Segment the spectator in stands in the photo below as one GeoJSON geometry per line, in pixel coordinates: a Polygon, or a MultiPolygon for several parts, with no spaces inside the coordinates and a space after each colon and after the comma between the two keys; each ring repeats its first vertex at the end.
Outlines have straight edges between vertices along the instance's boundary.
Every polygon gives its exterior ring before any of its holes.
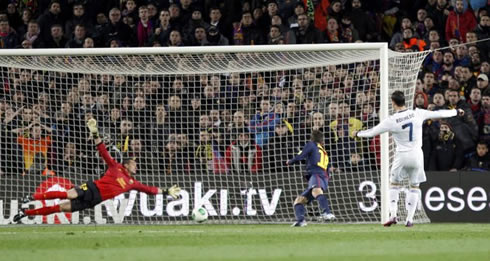
{"type": "Polygon", "coordinates": [[[424,75],[423,82],[424,80],[424,92],[430,96],[431,97],[436,92],[440,91],[441,89],[438,85],[436,81],[434,73],[430,72],[426,72],[424,75]]]}
{"type": "Polygon", "coordinates": [[[457,64],[460,65],[468,67],[470,64],[471,59],[468,54],[468,49],[466,45],[461,45],[456,48],[455,59],[457,64]]]}
{"type": "Polygon", "coordinates": [[[482,93],[481,107],[482,117],[482,121],[479,125],[479,131],[480,139],[485,141],[486,143],[490,142],[490,92],[486,91],[482,93]]]}
{"type": "Polygon", "coordinates": [[[261,32],[256,26],[253,19],[251,11],[243,11],[242,18],[240,23],[234,25],[233,32],[233,41],[235,45],[257,45],[265,43],[265,40],[261,32]]]}
{"type": "Polygon", "coordinates": [[[272,172],[286,172],[288,167],[283,164],[289,159],[291,153],[296,151],[297,148],[294,141],[291,130],[285,120],[281,120],[275,127],[275,134],[270,143],[268,149],[263,152],[267,154],[263,159],[267,159],[264,164],[264,168],[272,172]]]}
{"type": "Polygon", "coordinates": [[[121,11],[117,8],[112,8],[109,12],[109,22],[102,30],[101,36],[104,46],[110,46],[112,41],[116,41],[116,43],[120,43],[119,47],[120,46],[133,46],[135,43],[132,31],[130,27],[121,20],[121,11]]]}
{"type": "Polygon", "coordinates": [[[488,88],[489,84],[489,80],[487,75],[483,73],[480,73],[477,78],[476,87],[481,90],[482,93],[486,91],[488,88]]]}
{"type": "Polygon", "coordinates": [[[182,100],[179,96],[175,95],[168,97],[168,107],[167,116],[170,128],[172,133],[176,133],[182,129],[185,123],[182,119],[184,115],[182,109],[183,109],[182,104],[182,100]]]}
{"type": "Polygon", "coordinates": [[[39,48],[43,47],[43,44],[40,35],[40,30],[37,21],[33,20],[32,20],[28,22],[27,29],[26,33],[21,37],[21,42],[28,41],[30,45],[33,48],[39,48]]]}
{"type": "Polygon", "coordinates": [[[47,48],[62,48],[66,46],[67,42],[66,38],[65,37],[64,39],[62,26],[59,24],[54,24],[51,28],[51,33],[50,37],[46,38],[45,38],[44,42],[44,46],[47,48]]]}
{"type": "Polygon", "coordinates": [[[352,8],[349,13],[354,27],[358,32],[360,40],[365,41],[371,41],[376,40],[376,36],[375,21],[366,11],[362,9],[362,4],[361,0],[352,0],[351,4],[352,8]]]}
{"type": "Polygon", "coordinates": [[[432,2],[438,2],[434,4],[432,4],[428,3],[425,9],[428,11],[429,16],[433,17],[434,18],[434,22],[438,32],[445,32],[445,30],[447,18],[450,12],[450,6],[447,1],[448,0],[438,0],[432,2]]]}
{"type": "Polygon", "coordinates": [[[480,124],[482,120],[481,116],[481,107],[480,109],[481,103],[481,90],[478,88],[473,88],[470,93],[469,100],[468,98],[467,102],[473,114],[473,116],[477,123],[480,124]]]}
{"type": "Polygon", "coordinates": [[[94,32],[93,31],[93,26],[92,22],[88,16],[85,12],[85,8],[83,4],[79,2],[76,2],[73,6],[73,14],[72,18],[65,23],[65,38],[69,39],[73,38],[73,33],[76,29],[77,24],[78,25],[83,25],[89,35],[94,32]]]}
{"type": "Polygon", "coordinates": [[[147,6],[140,6],[138,10],[139,18],[138,22],[136,26],[136,31],[135,31],[137,39],[137,43],[139,47],[145,46],[149,45],[148,41],[150,37],[153,32],[154,26],[149,19],[147,6]]]}
{"type": "Polygon", "coordinates": [[[263,147],[268,143],[269,138],[274,135],[274,131],[275,125],[277,121],[275,114],[271,111],[270,102],[267,97],[263,97],[260,103],[260,111],[251,118],[249,128],[250,128],[250,132],[255,134],[255,142],[258,146],[263,147]]]}
{"type": "Polygon", "coordinates": [[[170,14],[168,10],[161,10],[160,13],[159,19],[157,24],[156,24],[154,32],[151,36],[149,40],[150,43],[155,43],[153,42],[157,41],[163,46],[168,42],[170,33],[172,28],[170,24],[170,14]]]}
{"type": "Polygon", "coordinates": [[[327,21],[327,28],[325,32],[325,42],[330,43],[340,43],[345,42],[346,38],[343,38],[343,33],[342,29],[339,25],[339,24],[338,20],[333,17],[329,17],[327,21]]]}
{"type": "Polygon", "coordinates": [[[228,168],[235,174],[257,174],[262,171],[262,151],[261,147],[254,143],[247,129],[242,129],[238,131],[236,140],[229,146],[226,151],[225,158],[228,168]]]}
{"type": "Polygon", "coordinates": [[[145,146],[144,141],[137,137],[131,140],[128,155],[136,160],[140,164],[138,170],[142,175],[147,177],[156,172],[158,169],[157,165],[158,163],[147,149],[147,146],[145,146]]]}
{"type": "Polygon", "coordinates": [[[427,109],[428,105],[428,99],[427,95],[423,92],[417,92],[415,95],[414,106],[415,108],[426,109],[427,109]]]}
{"type": "Polygon", "coordinates": [[[221,33],[218,29],[218,28],[214,26],[210,26],[207,30],[207,33],[205,38],[203,41],[203,45],[207,46],[214,45],[224,46],[229,44],[229,42],[227,38],[223,35],[221,33]]]}
{"type": "Polygon", "coordinates": [[[293,15],[290,16],[287,21],[290,26],[290,28],[298,27],[298,16],[305,13],[305,6],[303,2],[304,1],[298,1],[294,7],[293,15]]]}
{"type": "Polygon", "coordinates": [[[80,24],[79,24],[75,26],[75,29],[73,34],[73,38],[66,43],[65,47],[68,48],[82,48],[83,46],[84,41],[86,37],[86,29],[84,25],[80,24]]]}
{"type": "Polygon", "coordinates": [[[220,98],[217,90],[211,85],[204,87],[203,94],[204,94],[202,100],[202,105],[206,110],[217,109],[221,109],[224,103],[220,98]]]}
{"type": "Polygon", "coordinates": [[[413,30],[410,26],[410,28],[406,28],[402,30],[403,36],[403,44],[405,49],[408,50],[420,51],[424,51],[427,44],[424,40],[420,39],[416,36],[415,35],[413,30]]]}
{"type": "Polygon", "coordinates": [[[476,145],[476,141],[478,138],[478,127],[476,122],[473,116],[472,112],[467,103],[460,99],[458,92],[454,90],[448,90],[448,109],[461,109],[465,111],[464,117],[457,117],[448,118],[447,120],[450,125],[452,130],[455,134],[456,139],[458,147],[461,150],[466,154],[471,153],[474,149],[476,145]]]}
{"type": "Polygon", "coordinates": [[[452,129],[451,125],[445,121],[441,121],[440,124],[439,134],[437,138],[434,142],[430,160],[429,165],[429,170],[434,171],[456,171],[462,168],[464,159],[463,155],[463,151],[456,140],[455,133],[452,129]]]}
{"type": "Polygon", "coordinates": [[[166,139],[171,129],[167,120],[167,113],[164,104],[159,104],[155,106],[154,116],[150,124],[151,128],[151,138],[152,142],[151,147],[154,153],[163,151],[165,144],[166,139]]]}
{"type": "MultiPolygon", "coordinates": [[[[133,22],[138,20],[138,15],[137,5],[135,0],[127,0],[124,6],[125,7],[123,10],[122,14],[125,18],[130,18],[133,22]]],[[[129,19],[128,20],[128,26],[130,22],[129,19]]]]}
{"type": "Polygon", "coordinates": [[[203,27],[199,25],[195,27],[193,34],[190,41],[188,45],[193,46],[203,46],[206,41],[206,29],[203,27]]]}
{"type": "Polygon", "coordinates": [[[17,143],[21,146],[23,151],[24,169],[22,175],[37,173],[44,175],[54,175],[51,171],[47,170],[48,166],[48,151],[52,143],[51,138],[49,135],[45,137],[42,136],[42,130],[44,130],[50,134],[52,130],[50,127],[41,124],[37,122],[32,122],[28,127],[22,128],[13,129],[12,132],[18,134],[17,143]],[[26,130],[30,130],[30,136],[27,138],[22,135],[26,130]]]}
{"type": "Polygon", "coordinates": [[[212,145],[211,134],[206,130],[201,130],[199,134],[199,141],[193,157],[195,159],[194,168],[197,172],[202,173],[213,174],[213,150],[212,145]]]}
{"type": "Polygon", "coordinates": [[[339,104],[337,118],[331,122],[329,127],[333,131],[334,135],[334,141],[336,142],[340,139],[339,134],[342,130],[344,132],[342,137],[347,137],[352,136],[353,131],[358,131],[362,129],[363,125],[361,121],[355,118],[351,117],[350,112],[351,112],[350,107],[347,103],[343,102],[339,104]]]}
{"type": "Polygon", "coordinates": [[[41,32],[42,40],[44,42],[50,42],[52,38],[53,33],[52,32],[52,28],[55,24],[61,26],[61,32],[63,28],[61,25],[65,24],[61,14],[61,7],[60,3],[56,0],[52,0],[49,5],[49,9],[46,10],[45,13],[38,17],[38,21],[41,32]]]}
{"type": "Polygon", "coordinates": [[[284,36],[282,35],[280,27],[279,27],[276,25],[271,25],[269,30],[268,39],[268,44],[284,44],[285,42],[284,40],[284,36]]]}
{"type": "Polygon", "coordinates": [[[184,46],[184,44],[180,31],[176,30],[172,30],[170,33],[169,38],[169,40],[165,46],[176,47],[180,46],[184,46]]]}
{"type": "Polygon", "coordinates": [[[212,6],[209,10],[209,21],[210,27],[214,26],[218,32],[220,32],[225,39],[226,37],[226,40],[229,40],[231,35],[231,26],[225,23],[222,19],[222,13],[219,7],[215,6],[212,6]]]}
{"type": "Polygon", "coordinates": [[[488,144],[484,141],[479,141],[477,144],[476,151],[472,156],[467,159],[466,164],[465,166],[467,170],[474,171],[490,171],[490,157],[488,151],[488,144]]]}
{"type": "Polygon", "coordinates": [[[455,70],[455,59],[454,55],[451,51],[447,51],[444,53],[443,60],[442,71],[444,72],[448,72],[451,74],[453,74],[455,70]]]}
{"type": "Polygon", "coordinates": [[[177,175],[183,175],[183,170],[180,163],[182,162],[178,155],[180,148],[180,146],[177,140],[177,134],[169,134],[167,142],[161,155],[159,158],[159,169],[164,170],[164,173],[168,175],[172,174],[177,175]]]}
{"type": "Polygon", "coordinates": [[[83,40],[83,44],[82,47],[85,48],[93,48],[95,47],[95,43],[93,38],[89,37],[86,37],[84,41],[83,40]]]}
{"type": "Polygon", "coordinates": [[[466,33],[476,28],[477,22],[472,9],[469,0],[465,0],[468,4],[468,8],[464,11],[464,0],[456,0],[455,3],[454,10],[449,13],[446,23],[445,30],[445,37],[448,42],[451,38],[455,38],[462,42],[466,42],[466,33]]]}
{"type": "Polygon", "coordinates": [[[289,30],[289,26],[288,25],[283,23],[283,20],[281,16],[277,14],[271,17],[271,19],[270,24],[276,26],[280,29],[281,34],[285,33],[289,30]]]}
{"type": "Polygon", "coordinates": [[[417,10],[417,13],[413,28],[415,29],[415,33],[421,37],[421,38],[429,32],[425,26],[425,18],[427,18],[427,11],[424,9],[422,8],[417,10]]]}
{"type": "Polygon", "coordinates": [[[121,152],[127,152],[129,148],[130,142],[134,135],[133,127],[134,125],[132,121],[128,119],[124,119],[120,121],[119,133],[117,133],[113,139],[115,141],[115,145],[117,149],[121,152]]]}
{"type": "Polygon", "coordinates": [[[324,41],[323,36],[321,32],[317,29],[313,25],[306,14],[299,14],[297,20],[298,18],[298,26],[291,28],[288,32],[286,36],[286,42],[289,44],[302,44],[323,43],[324,41]]]}
{"type": "Polygon", "coordinates": [[[342,19],[340,25],[340,30],[342,33],[342,38],[344,43],[352,43],[356,42],[360,40],[359,37],[358,31],[354,27],[351,22],[351,17],[347,14],[342,17],[342,19]]]}
{"type": "Polygon", "coordinates": [[[54,165],[53,163],[53,172],[66,177],[70,177],[82,174],[82,170],[86,168],[86,159],[83,159],[80,153],[77,149],[76,144],[72,142],[66,142],[62,147],[62,151],[56,155],[58,159],[54,165]]]}
{"type": "MultiPolygon", "coordinates": [[[[206,37],[205,36],[205,32],[208,27],[209,29],[209,24],[205,22],[202,18],[202,13],[200,9],[195,8],[193,9],[191,18],[185,25],[182,30],[184,41],[185,42],[189,45],[198,45],[193,42],[197,39],[192,39],[196,37],[195,33],[198,27],[202,29],[202,36],[206,37]]],[[[203,40],[202,38],[201,41],[203,40]]]]}
{"type": "MultiPolygon", "coordinates": [[[[394,49],[395,45],[398,43],[399,43],[403,42],[404,36],[404,30],[410,28],[412,28],[412,23],[409,17],[403,17],[401,20],[400,29],[401,30],[395,33],[394,33],[389,44],[390,48],[394,49]]],[[[410,38],[414,36],[412,30],[412,34],[410,38]]]]}
{"type": "Polygon", "coordinates": [[[0,20],[0,49],[12,49],[17,47],[18,45],[18,37],[14,29],[10,27],[9,22],[8,20],[0,20]]]}

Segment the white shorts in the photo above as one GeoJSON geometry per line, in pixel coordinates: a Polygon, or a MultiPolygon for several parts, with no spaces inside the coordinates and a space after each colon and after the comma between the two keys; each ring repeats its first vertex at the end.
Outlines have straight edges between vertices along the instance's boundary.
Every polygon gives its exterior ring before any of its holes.
{"type": "Polygon", "coordinates": [[[424,161],[423,152],[420,148],[419,150],[417,150],[402,152],[397,151],[395,154],[394,161],[391,168],[391,174],[390,179],[391,183],[395,183],[400,184],[404,181],[408,179],[410,185],[417,185],[421,183],[426,181],[426,177],[424,169],[424,161]]]}

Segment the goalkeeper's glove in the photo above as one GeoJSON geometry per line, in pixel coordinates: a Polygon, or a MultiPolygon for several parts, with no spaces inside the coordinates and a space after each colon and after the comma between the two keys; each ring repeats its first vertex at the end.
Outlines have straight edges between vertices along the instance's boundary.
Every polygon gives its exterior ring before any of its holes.
{"type": "Polygon", "coordinates": [[[94,119],[89,119],[87,123],[87,127],[88,127],[91,134],[94,139],[99,138],[99,134],[97,126],[97,121],[94,119]]]}
{"type": "Polygon", "coordinates": [[[174,199],[177,199],[179,196],[181,189],[181,188],[176,185],[173,185],[173,186],[167,189],[162,189],[164,195],[165,194],[170,196],[174,199]]]}

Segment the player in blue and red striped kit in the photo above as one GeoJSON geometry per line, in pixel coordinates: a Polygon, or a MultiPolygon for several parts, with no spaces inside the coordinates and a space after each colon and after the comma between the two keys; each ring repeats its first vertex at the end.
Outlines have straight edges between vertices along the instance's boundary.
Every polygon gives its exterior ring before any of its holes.
{"type": "Polygon", "coordinates": [[[98,134],[97,124],[95,120],[91,118],[87,123],[99,153],[106,163],[108,168],[102,178],[94,181],[90,181],[78,187],[73,188],[65,192],[61,191],[50,191],[23,198],[24,203],[34,200],[61,199],[70,199],[54,206],[48,206],[37,209],[32,209],[22,210],[14,217],[13,221],[16,222],[27,216],[44,215],[60,212],[74,212],[94,207],[96,205],[105,200],[113,198],[120,194],[131,190],[135,190],[147,193],[152,195],[159,194],[165,194],[177,199],[181,189],[175,185],[167,189],[144,185],[134,178],[137,170],[137,164],[135,160],[131,158],[124,159],[122,164],[115,161],[110,155],[98,134]]]}
{"type": "Polygon", "coordinates": [[[309,204],[314,199],[318,200],[321,210],[320,218],[324,220],[332,220],[336,218],[331,212],[328,201],[324,193],[328,186],[328,178],[329,180],[327,169],[329,161],[328,155],[324,148],[324,137],[323,133],[317,130],[314,130],[311,135],[311,140],[304,147],[300,154],[285,163],[287,165],[291,165],[306,159],[306,166],[307,173],[305,177],[308,181],[308,188],[294,200],[294,209],[296,218],[296,222],[291,226],[298,227],[306,226],[307,224],[305,220],[305,204],[309,204]]]}

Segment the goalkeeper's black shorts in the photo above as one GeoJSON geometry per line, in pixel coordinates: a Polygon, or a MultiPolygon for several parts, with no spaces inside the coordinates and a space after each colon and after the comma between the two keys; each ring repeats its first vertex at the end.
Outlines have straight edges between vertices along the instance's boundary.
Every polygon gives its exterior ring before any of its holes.
{"type": "Polygon", "coordinates": [[[71,199],[71,211],[73,212],[83,210],[88,208],[92,208],[96,205],[102,202],[99,190],[96,186],[91,180],[83,184],[78,187],[74,187],[78,195],[77,199],[71,199]]]}

